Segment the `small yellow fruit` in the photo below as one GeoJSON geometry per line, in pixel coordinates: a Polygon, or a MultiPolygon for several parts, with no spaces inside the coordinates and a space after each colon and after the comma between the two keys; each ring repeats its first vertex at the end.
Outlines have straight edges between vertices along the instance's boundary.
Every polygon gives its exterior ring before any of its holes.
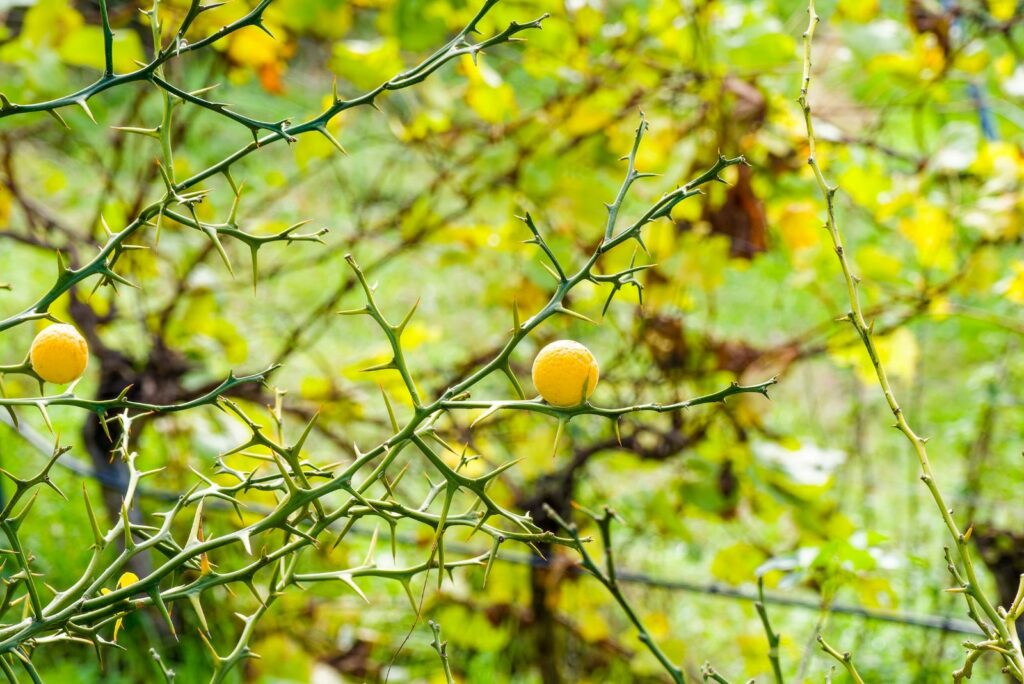
{"type": "Polygon", "coordinates": [[[65,384],[80,378],[85,371],[88,361],[88,347],[85,339],[73,326],[65,324],[56,324],[48,327],[38,333],[31,345],[30,358],[32,368],[43,380],[56,384],[65,384]]]}
{"type": "Polygon", "coordinates": [[[545,401],[555,406],[566,407],[578,405],[592,394],[597,385],[599,377],[598,363],[588,348],[577,342],[569,340],[561,340],[549,344],[538,353],[534,361],[532,372],[533,381],[536,388],[545,401]]]}

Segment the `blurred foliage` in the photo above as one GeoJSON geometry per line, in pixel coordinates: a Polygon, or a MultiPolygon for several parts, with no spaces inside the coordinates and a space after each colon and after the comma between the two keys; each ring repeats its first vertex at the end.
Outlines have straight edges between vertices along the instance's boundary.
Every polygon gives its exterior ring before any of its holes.
{"type": "MultiPolygon", "coordinates": [[[[241,162],[242,210],[252,228],[269,235],[306,218],[331,228],[326,244],[263,251],[255,296],[243,246],[226,244],[237,278],[228,273],[210,243],[170,222],[140,238],[151,250],[126,253],[119,269],[143,289],[75,293],[52,309],[103,341],[79,393],[104,396],[115,384],[148,383],[174,397],[195,394],[234,369],[284,364],[273,377],[295,425],[322,411],[306,450],[336,461],[390,433],[378,383],[396,402],[405,396],[398,375],[359,372],[389,356],[368,321],[332,315],[362,302],[342,256],[354,252],[398,312],[422,300],[404,341],[423,391],[433,396],[501,348],[515,305],[528,315],[543,305],[553,284],[517,215],[530,210],[563,263],[576,263],[598,243],[642,109],[652,127],[636,165],[661,177],[638,183],[622,210],[629,215],[713,163],[719,151],[751,162],[647,230],[643,306],[625,288],[602,318],[607,288],[582,287],[570,304],[599,325],[563,317],[543,327],[512,360],[525,382],[533,350],[567,336],[587,343],[602,363],[597,403],[676,402],[739,381],[782,377],[771,402],[739,396],[724,405],[621,421],[621,444],[604,419],[572,421],[553,459],[554,421],[532,413],[500,414],[475,428],[456,415],[445,438],[483,457],[470,471],[522,458],[490,491],[504,505],[543,518],[542,505],[613,506],[626,522],[617,533],[619,565],[644,577],[685,582],[710,591],[677,591],[633,582],[626,590],[657,641],[694,678],[705,659],[733,678],[768,681],[767,643],[753,603],[713,595],[716,585],[750,590],[762,573],[771,594],[804,599],[811,609],[769,605],[787,674],[820,682],[833,663],[806,642],[819,624],[854,653],[866,681],[932,682],[960,666],[963,635],[833,613],[833,604],[906,614],[962,616],[961,604],[945,593],[944,539],[909,451],[893,429],[853,330],[834,322],[847,308],[810,175],[797,96],[805,3],[795,0],[518,0],[497,6],[486,29],[549,11],[551,17],[520,46],[464,59],[417,88],[388,95],[380,109],[346,112],[331,130],[349,154],[312,135],[241,162]]],[[[991,586],[1008,602],[1024,569],[1020,515],[1024,298],[1021,10],[1014,1],[838,0],[818,8],[828,19],[816,48],[818,160],[843,188],[838,206],[885,363],[932,448],[959,519],[972,524],[991,586]]],[[[571,552],[549,549],[545,564],[510,551],[482,586],[482,571],[468,570],[426,596],[422,622],[389,584],[368,582],[370,603],[318,584],[280,599],[259,625],[244,681],[444,681],[424,619],[439,622],[457,678],[478,682],[662,681],[659,667],[599,585],[575,572],[571,552]]],[[[216,98],[264,121],[315,116],[332,90],[351,97],[389,78],[459,30],[477,9],[463,0],[279,0],[266,13],[274,38],[252,27],[166,66],[170,79],[192,90],[218,83],[216,98]]],[[[159,189],[158,142],[91,123],[85,111],[68,109],[66,130],[44,114],[0,120],[0,280],[3,311],[20,311],[52,283],[54,250],[87,260],[109,226],[123,227],[159,189]]],[[[59,97],[90,82],[104,65],[97,3],[40,0],[8,7],[0,35],[0,92],[19,104],[59,97]]],[[[156,681],[148,647],[157,644],[185,682],[198,681],[210,667],[191,612],[182,611],[177,645],[145,614],[129,615],[102,672],[86,649],[69,648],[40,667],[47,681],[156,681]]],[[[136,439],[142,468],[166,468],[149,486],[179,492],[195,482],[194,473],[245,436],[219,411],[151,419],[136,439]]],[[[46,492],[30,522],[36,561],[63,584],[74,579],[91,539],[77,508],[46,492]]],[[[247,130],[188,104],[177,118],[175,172],[193,174],[249,141],[247,130]]],[[[160,118],[160,97],[143,87],[125,87],[89,100],[94,118],[121,126],[150,126],[160,118]]],[[[133,2],[110,2],[116,71],[129,70],[151,50],[152,36],[133,2]]],[[[359,563],[371,528],[360,538],[307,554],[303,562],[325,571],[359,563]]],[[[45,458],[5,427],[0,433],[2,467],[24,475],[45,458]]],[[[221,592],[205,610],[226,645],[242,627],[231,615],[252,599],[221,592]]],[[[90,433],[80,413],[53,409],[54,428],[88,461],[90,433]]],[[[200,16],[193,32],[205,36],[247,11],[234,0],[200,16]]],[[[27,325],[0,336],[0,362],[21,360],[34,331],[27,325]]],[[[412,526],[400,530],[399,558],[415,562],[431,539],[412,526]]],[[[196,208],[203,219],[225,214],[232,193],[216,192],[196,208]]],[[[972,681],[1004,681],[995,662],[981,661],[972,681]]],[[[412,494],[426,490],[415,462],[401,484],[412,494]]],[[[231,510],[208,516],[210,529],[237,527],[231,510]]],[[[188,6],[177,0],[161,5],[171,27],[188,6]]],[[[10,396],[33,392],[28,381],[4,379],[10,396]]],[[[479,394],[506,397],[510,388],[495,378],[479,394]]],[[[251,393],[237,399],[255,410],[274,399],[251,393]]],[[[56,480],[77,492],[79,476],[62,470],[56,480]]],[[[628,267],[629,252],[611,255],[605,268],[628,267]]],[[[41,418],[24,414],[24,424],[45,432],[41,418]]]]}

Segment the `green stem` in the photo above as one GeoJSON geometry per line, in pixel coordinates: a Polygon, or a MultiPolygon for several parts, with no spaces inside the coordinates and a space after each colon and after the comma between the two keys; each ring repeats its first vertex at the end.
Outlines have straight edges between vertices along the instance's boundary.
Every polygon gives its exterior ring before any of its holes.
{"type": "Polygon", "coordinates": [[[431,645],[437,653],[442,664],[443,670],[445,676],[446,684],[455,684],[455,680],[453,676],[447,651],[447,642],[441,641],[441,629],[439,624],[431,620],[428,623],[433,635],[433,639],[431,645]]]}
{"type": "MultiPolygon", "coordinates": [[[[1003,656],[1010,674],[1020,681],[1024,681],[1024,655],[1004,621],[981,587],[977,577],[966,534],[960,530],[935,480],[924,439],[913,430],[897,400],[873,339],[872,326],[865,320],[858,290],[860,279],[855,276],[836,220],[835,199],[838,187],[828,185],[816,158],[816,142],[811,109],[808,98],[811,79],[811,56],[814,31],[819,21],[814,0],[810,0],[808,8],[809,22],[804,38],[803,74],[799,102],[804,114],[808,143],[808,161],[826,205],[826,228],[832,241],[845,282],[850,308],[846,317],[860,338],[872,364],[883,395],[896,421],[896,427],[910,443],[918,460],[924,482],[954,543],[966,576],[962,589],[965,595],[976,602],[998,632],[1000,640],[1007,653],[1003,656]]],[[[978,623],[985,631],[985,624],[978,623]]]]}
{"type": "Polygon", "coordinates": [[[613,515],[609,509],[605,509],[604,516],[594,517],[600,529],[606,560],[606,571],[602,570],[587,551],[575,524],[569,523],[551,508],[547,506],[546,511],[550,518],[566,530],[572,537],[585,569],[602,584],[615,600],[639,633],[639,639],[659,662],[676,684],[685,684],[686,678],[681,668],[672,662],[656,643],[631,605],[622,592],[615,575],[610,528],[613,515]]]}
{"type": "Polygon", "coordinates": [[[852,655],[848,652],[841,653],[831,646],[819,634],[818,641],[823,651],[843,665],[849,675],[856,684],[864,684],[864,680],[862,679],[853,662],[852,655]]]}

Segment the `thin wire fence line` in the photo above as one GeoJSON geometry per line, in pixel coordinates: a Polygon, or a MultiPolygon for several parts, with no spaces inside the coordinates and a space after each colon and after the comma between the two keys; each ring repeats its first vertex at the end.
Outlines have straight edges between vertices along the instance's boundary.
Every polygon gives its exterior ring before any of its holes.
{"type": "MultiPolygon", "coordinates": [[[[873,609],[845,603],[835,603],[828,607],[828,612],[915,628],[978,636],[982,633],[973,622],[949,616],[909,614],[873,609]]],[[[664,578],[625,569],[618,569],[616,573],[619,581],[663,590],[698,594],[753,603],[760,600],[756,591],[715,583],[704,583],[664,578]]],[[[46,438],[23,422],[15,425],[9,414],[0,412],[0,422],[41,453],[48,455],[52,453],[52,445],[46,438]]],[[[65,453],[56,463],[74,474],[94,480],[104,486],[123,489],[125,483],[115,478],[103,477],[87,464],[65,453]]],[[[818,601],[766,591],[763,603],[803,610],[822,612],[822,605],[818,601]]],[[[497,560],[510,564],[543,568],[549,565],[548,561],[535,555],[513,552],[498,552],[497,560]]],[[[163,501],[173,501],[179,498],[179,493],[163,490],[140,487],[137,493],[144,498],[163,501]]],[[[464,544],[446,542],[446,548],[465,555],[478,555],[480,550],[464,544]]],[[[396,541],[404,545],[415,546],[421,541],[411,534],[396,533],[396,541]]],[[[223,502],[213,501],[206,505],[207,510],[233,511],[232,507],[223,502]]],[[[355,525],[350,531],[360,536],[369,537],[374,533],[355,525]]],[[[269,514],[271,509],[261,506],[251,506],[246,510],[258,514],[269,514]]],[[[577,576],[587,574],[580,567],[572,567],[570,573],[577,576]]]]}

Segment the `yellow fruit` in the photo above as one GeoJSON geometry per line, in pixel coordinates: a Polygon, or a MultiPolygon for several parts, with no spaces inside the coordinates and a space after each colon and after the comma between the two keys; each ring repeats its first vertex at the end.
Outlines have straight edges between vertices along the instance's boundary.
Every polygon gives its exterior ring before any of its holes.
{"type": "Polygon", "coordinates": [[[597,362],[590,350],[578,342],[567,340],[560,340],[545,346],[538,354],[534,361],[532,372],[534,385],[544,400],[553,405],[563,407],[575,406],[590,397],[597,385],[599,377],[599,370],[597,362]]]}
{"type": "Polygon", "coordinates": [[[88,347],[85,339],[72,325],[56,324],[46,328],[37,335],[31,344],[30,359],[32,368],[43,380],[56,384],[65,384],[80,378],[85,371],[88,361],[88,347]]]}

